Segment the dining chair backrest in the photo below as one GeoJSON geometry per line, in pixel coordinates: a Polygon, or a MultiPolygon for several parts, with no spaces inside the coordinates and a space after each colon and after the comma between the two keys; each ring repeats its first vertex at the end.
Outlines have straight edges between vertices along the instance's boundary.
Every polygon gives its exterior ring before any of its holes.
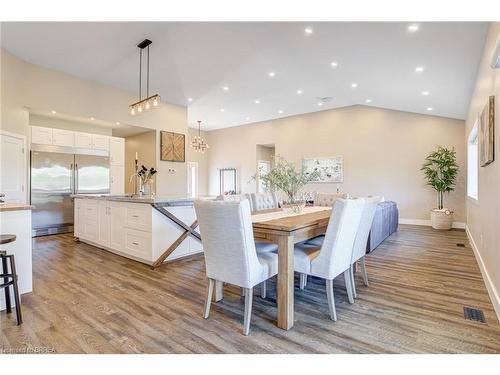
{"type": "Polygon", "coordinates": [[[331,280],[350,267],[354,242],[359,226],[363,210],[365,203],[365,199],[337,199],[334,205],[323,243],[319,254],[311,263],[311,271],[313,275],[331,280]]]}
{"type": "Polygon", "coordinates": [[[222,200],[227,201],[234,201],[239,202],[245,199],[248,199],[250,206],[251,211],[253,211],[252,205],[251,198],[250,194],[235,194],[233,195],[229,194],[227,195],[223,195],[221,196],[222,200]]]}
{"type": "Polygon", "coordinates": [[[332,207],[336,200],[340,198],[345,199],[349,197],[347,193],[323,193],[319,192],[315,194],[314,201],[314,206],[327,207],[332,207]]]}
{"type": "Polygon", "coordinates": [[[251,195],[252,207],[253,211],[258,211],[272,209],[279,208],[278,199],[276,193],[252,193],[251,195]]]}
{"type": "Polygon", "coordinates": [[[246,288],[252,288],[262,272],[262,267],[258,260],[254,240],[249,201],[245,199],[240,202],[234,201],[218,201],[196,200],[194,204],[203,245],[207,277],[213,279],[246,288]]]}
{"type": "Polygon", "coordinates": [[[364,207],[358,231],[354,242],[352,258],[351,263],[353,263],[365,255],[366,253],[367,242],[377,207],[378,203],[381,201],[381,197],[376,196],[364,198],[366,203],[364,207]]]}

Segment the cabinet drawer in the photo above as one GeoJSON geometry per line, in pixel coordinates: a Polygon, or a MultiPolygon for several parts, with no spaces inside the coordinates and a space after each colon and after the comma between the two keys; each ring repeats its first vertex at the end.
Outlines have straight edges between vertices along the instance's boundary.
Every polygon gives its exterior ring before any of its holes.
{"type": "Polygon", "coordinates": [[[141,231],[130,229],[126,229],[125,234],[126,238],[125,245],[125,252],[130,255],[144,259],[150,261],[152,257],[151,240],[151,234],[141,231]]]}
{"type": "Polygon", "coordinates": [[[92,222],[97,224],[98,220],[98,204],[96,203],[87,203],[85,206],[84,213],[85,221],[88,222],[92,222]]]}
{"type": "Polygon", "coordinates": [[[151,232],[151,209],[149,205],[137,204],[132,204],[127,206],[126,215],[126,219],[125,226],[134,229],[151,232]]]}

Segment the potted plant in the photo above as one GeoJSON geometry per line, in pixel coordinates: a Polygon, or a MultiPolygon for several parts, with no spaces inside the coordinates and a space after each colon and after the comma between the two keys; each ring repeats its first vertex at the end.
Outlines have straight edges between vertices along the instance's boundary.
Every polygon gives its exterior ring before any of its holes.
{"type": "Polygon", "coordinates": [[[456,152],[454,148],[449,149],[439,145],[436,150],[427,156],[421,169],[424,173],[427,184],[436,190],[438,194],[438,207],[431,211],[431,224],[434,229],[448,230],[451,229],[453,221],[453,211],[444,207],[443,199],[444,193],[448,193],[454,190],[456,177],[458,173],[459,167],[456,161],[456,152]]]}
{"type": "Polygon", "coordinates": [[[305,202],[302,190],[306,184],[317,178],[316,172],[306,175],[302,170],[298,171],[293,163],[286,161],[282,156],[277,156],[275,163],[269,172],[260,174],[260,179],[269,190],[273,192],[282,192],[285,196],[282,207],[296,213],[300,213],[305,206],[305,202]]]}

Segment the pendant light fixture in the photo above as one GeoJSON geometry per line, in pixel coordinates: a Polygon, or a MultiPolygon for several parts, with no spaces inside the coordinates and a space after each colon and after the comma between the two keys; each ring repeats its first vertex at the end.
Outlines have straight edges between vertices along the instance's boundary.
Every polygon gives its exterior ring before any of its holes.
{"type": "Polygon", "coordinates": [[[139,114],[152,108],[158,107],[160,103],[160,96],[157,94],[150,96],[149,93],[149,84],[150,82],[149,75],[150,68],[149,47],[152,43],[152,41],[147,38],[136,46],[140,49],[139,79],[139,101],[134,103],[129,106],[131,116],[133,115],[139,114]],[[143,100],[142,95],[142,75],[143,50],[146,49],[146,59],[147,63],[146,76],[146,96],[143,100]]]}
{"type": "Polygon", "coordinates": [[[195,152],[199,152],[203,154],[209,147],[209,146],[204,140],[201,136],[201,121],[197,121],[198,123],[198,135],[194,137],[190,144],[191,148],[193,148],[195,152]]]}

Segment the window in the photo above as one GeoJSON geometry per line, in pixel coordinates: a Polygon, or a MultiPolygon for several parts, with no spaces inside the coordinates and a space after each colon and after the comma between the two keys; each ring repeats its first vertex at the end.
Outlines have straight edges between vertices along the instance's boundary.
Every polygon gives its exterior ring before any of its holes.
{"type": "Polygon", "coordinates": [[[476,200],[478,199],[478,125],[479,121],[477,119],[468,137],[467,152],[467,196],[476,200]]]}
{"type": "Polygon", "coordinates": [[[188,179],[187,183],[188,187],[188,195],[193,198],[198,196],[198,163],[196,162],[188,162],[187,165],[188,171],[187,175],[188,179]]]}

